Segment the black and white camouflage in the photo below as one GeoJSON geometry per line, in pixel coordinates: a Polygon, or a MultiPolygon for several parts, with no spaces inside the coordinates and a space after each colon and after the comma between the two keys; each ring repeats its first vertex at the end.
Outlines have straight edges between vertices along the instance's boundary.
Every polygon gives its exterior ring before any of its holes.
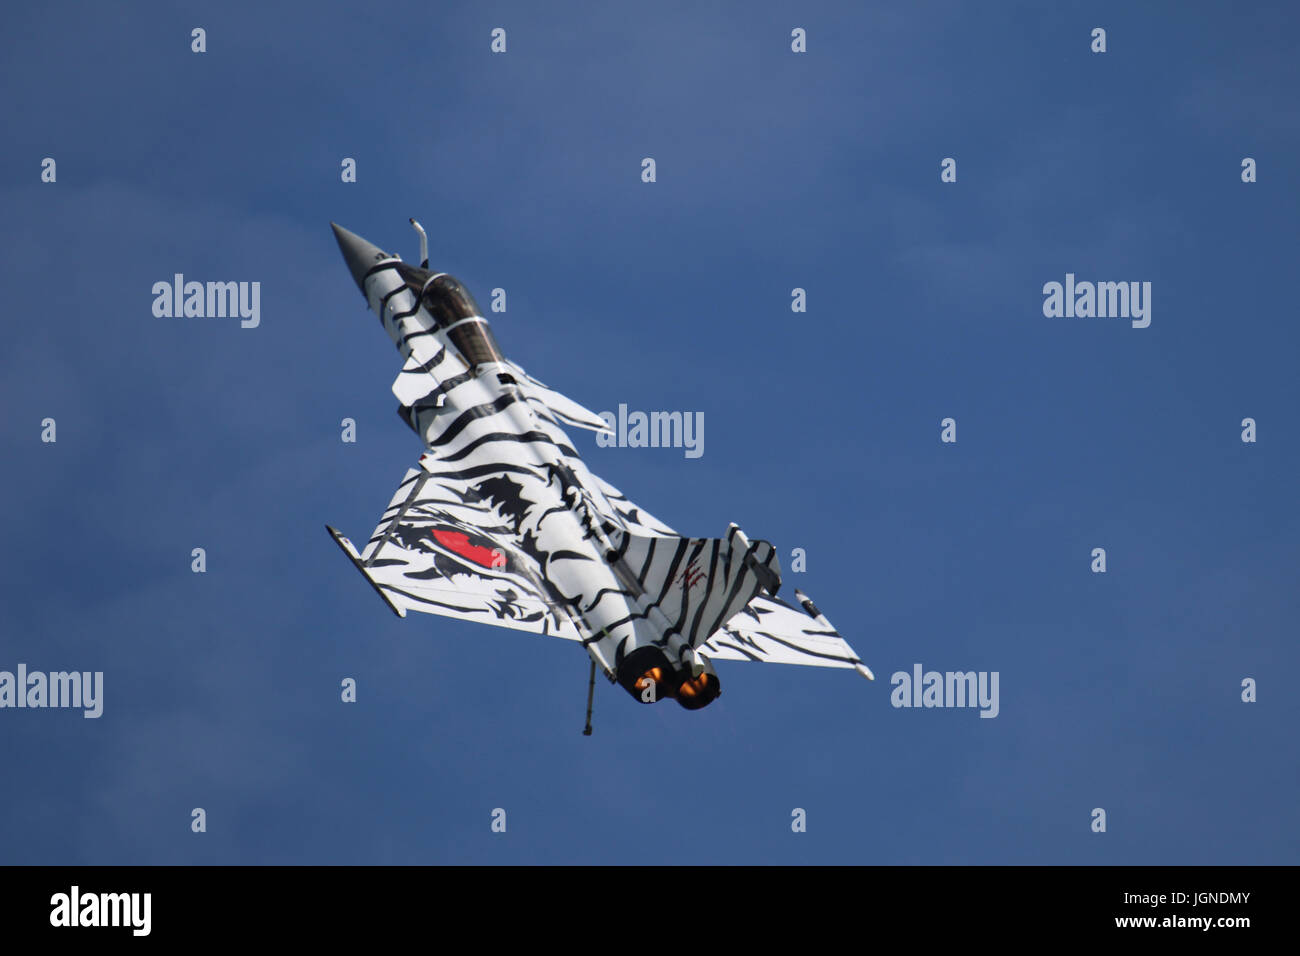
{"type": "Polygon", "coordinates": [[[589,470],[562,428],[605,429],[603,419],[540,382],[503,356],[468,292],[449,276],[410,266],[335,225],[336,236],[356,280],[406,360],[392,387],[402,419],[420,436],[426,451],[403,478],[372,535],[360,551],[332,527],[330,533],[393,611],[431,613],[579,641],[610,680],[620,679],[635,695],[643,685],[625,671],[655,665],[654,678],[671,684],[713,673],[710,701],[718,693],[712,660],[748,660],[856,669],[869,678],[871,673],[821,613],[797,590],[798,608],[777,599],[782,573],[772,544],[750,540],[733,524],[721,538],[683,538],[589,470]]]}

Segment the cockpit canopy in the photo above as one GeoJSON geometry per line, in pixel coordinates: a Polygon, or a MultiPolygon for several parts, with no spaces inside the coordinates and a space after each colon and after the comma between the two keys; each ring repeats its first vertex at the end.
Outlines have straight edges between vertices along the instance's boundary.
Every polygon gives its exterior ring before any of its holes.
{"type": "Polygon", "coordinates": [[[468,290],[459,280],[449,274],[436,274],[428,270],[403,263],[397,263],[396,268],[408,288],[420,298],[423,306],[435,319],[439,328],[446,328],[463,319],[481,315],[477,304],[468,290]],[[437,275],[430,283],[430,277],[437,275]]]}
{"type": "Polygon", "coordinates": [[[462,283],[449,274],[441,274],[425,287],[423,294],[423,305],[434,317],[440,327],[445,328],[462,319],[481,315],[476,302],[462,283]]]}
{"type": "Polygon", "coordinates": [[[459,280],[448,274],[437,274],[425,269],[401,263],[396,266],[407,287],[420,297],[421,304],[433,318],[440,329],[449,331],[448,336],[471,367],[487,362],[502,362],[501,353],[486,319],[482,318],[477,304],[468,290],[459,280]],[[472,318],[477,321],[465,322],[472,318]]]}

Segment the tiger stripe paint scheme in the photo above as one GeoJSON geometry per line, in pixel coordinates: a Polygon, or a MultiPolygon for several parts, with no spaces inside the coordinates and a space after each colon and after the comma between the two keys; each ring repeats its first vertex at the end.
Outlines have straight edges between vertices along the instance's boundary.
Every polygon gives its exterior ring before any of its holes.
{"type": "Polygon", "coordinates": [[[408,265],[335,224],[338,243],[356,282],[406,361],[392,386],[400,415],[426,446],[418,467],[407,472],[366,545],[360,550],[332,527],[329,533],[396,614],[419,611],[579,641],[604,673],[644,701],[673,696],[693,710],[717,697],[719,685],[711,660],[749,660],[869,670],[814,605],[798,592],[799,609],[776,598],[782,577],[775,549],[766,541],[750,541],[734,524],[718,539],[683,538],[590,471],[562,428],[567,425],[602,431],[608,426],[598,416],[540,382],[503,356],[470,294],[452,277],[408,265]],[[648,680],[658,693],[644,692],[648,680]]]}

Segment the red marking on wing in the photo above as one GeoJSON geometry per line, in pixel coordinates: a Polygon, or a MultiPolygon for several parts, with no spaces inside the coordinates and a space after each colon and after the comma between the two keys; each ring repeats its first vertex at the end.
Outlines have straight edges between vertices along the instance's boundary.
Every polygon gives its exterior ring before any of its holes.
{"type": "Polygon", "coordinates": [[[431,532],[436,541],[449,550],[483,567],[505,567],[505,557],[499,550],[471,544],[467,535],[461,532],[435,529],[431,532]]]}

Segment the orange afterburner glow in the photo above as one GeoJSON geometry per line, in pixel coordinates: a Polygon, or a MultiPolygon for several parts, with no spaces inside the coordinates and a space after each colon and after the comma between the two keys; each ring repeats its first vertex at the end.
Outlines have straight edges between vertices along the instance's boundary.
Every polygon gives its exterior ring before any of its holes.
{"type": "Polygon", "coordinates": [[[692,698],[699,696],[703,696],[707,691],[710,683],[710,675],[707,673],[702,673],[697,677],[682,682],[678,689],[678,694],[683,697],[692,698]]]}
{"type": "Polygon", "coordinates": [[[714,673],[706,671],[693,678],[687,678],[681,681],[676,690],[675,696],[679,704],[690,710],[700,709],[708,705],[720,695],[720,682],[714,673]]]}
{"type": "Polygon", "coordinates": [[[634,685],[638,691],[643,691],[649,686],[653,685],[657,687],[664,686],[664,672],[661,667],[656,666],[645,671],[636,681],[634,685]]]}

